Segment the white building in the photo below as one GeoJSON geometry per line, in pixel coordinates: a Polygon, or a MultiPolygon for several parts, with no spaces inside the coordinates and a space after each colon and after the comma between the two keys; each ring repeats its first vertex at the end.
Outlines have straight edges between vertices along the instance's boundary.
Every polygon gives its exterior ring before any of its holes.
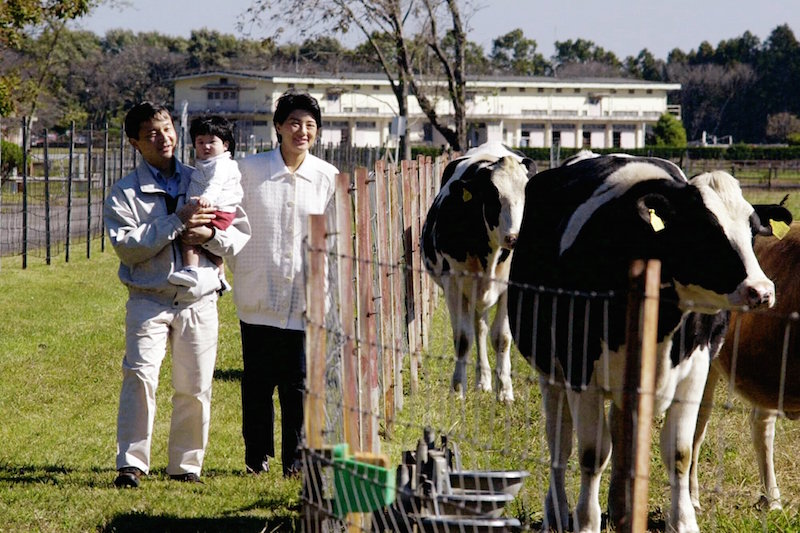
{"type": "MultiPolygon", "coordinates": [[[[542,77],[484,77],[470,77],[466,87],[469,142],[474,145],[490,140],[503,142],[510,146],[550,147],[555,144],[568,148],[644,148],[646,131],[666,112],[679,115],[679,107],[667,105],[667,93],[681,89],[679,84],[622,79],[562,79],[542,77]]],[[[241,140],[256,144],[278,142],[271,122],[274,103],[283,92],[290,88],[306,91],[319,100],[323,116],[322,143],[394,147],[397,140],[391,123],[397,118],[397,100],[384,74],[299,75],[252,71],[214,71],[175,78],[174,99],[177,115],[186,107],[189,118],[206,113],[220,113],[236,121],[241,140]]],[[[412,145],[445,145],[444,139],[430,124],[413,95],[409,97],[408,135],[412,145]]],[[[453,116],[452,107],[443,82],[430,87],[440,117],[453,116]]]]}

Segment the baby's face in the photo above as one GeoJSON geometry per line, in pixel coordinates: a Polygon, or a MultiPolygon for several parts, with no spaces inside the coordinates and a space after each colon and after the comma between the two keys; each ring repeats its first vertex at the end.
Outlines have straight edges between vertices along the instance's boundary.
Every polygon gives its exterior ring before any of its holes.
{"type": "Polygon", "coordinates": [[[199,160],[205,160],[222,154],[228,150],[228,143],[221,140],[218,136],[212,135],[196,135],[194,144],[196,152],[196,158],[199,160]]]}

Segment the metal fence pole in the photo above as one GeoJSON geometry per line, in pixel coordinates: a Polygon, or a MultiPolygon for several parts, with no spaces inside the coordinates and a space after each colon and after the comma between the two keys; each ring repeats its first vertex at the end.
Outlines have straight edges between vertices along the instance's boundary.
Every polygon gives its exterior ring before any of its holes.
{"type": "MultiPolygon", "coordinates": [[[[106,192],[108,169],[108,157],[109,135],[109,131],[108,122],[104,126],[103,160],[102,175],[102,183],[101,188],[103,201],[105,200],[106,192]]],[[[103,215],[100,218],[101,242],[101,252],[105,252],[105,224],[103,215]]]]}
{"type": "Polygon", "coordinates": [[[91,254],[91,246],[92,234],[91,230],[92,226],[92,170],[93,168],[92,161],[93,127],[94,126],[90,124],[87,149],[87,164],[86,168],[87,186],[87,217],[86,240],[86,258],[89,259],[91,254]]]}
{"type": "Polygon", "coordinates": [[[45,238],[46,260],[47,265],[51,265],[51,231],[50,206],[49,159],[49,151],[48,130],[44,129],[44,188],[45,228],[45,238]]]}
{"type": "Polygon", "coordinates": [[[22,184],[22,268],[27,269],[27,252],[28,230],[28,217],[27,186],[29,146],[29,142],[28,138],[29,134],[27,117],[23,117],[22,121],[23,129],[23,161],[22,184]]]}
{"type": "Polygon", "coordinates": [[[68,163],[67,190],[67,204],[66,227],[65,254],[65,262],[69,263],[71,239],[72,202],[73,199],[72,194],[74,159],[74,149],[75,125],[74,120],[71,124],[68,163]]]}

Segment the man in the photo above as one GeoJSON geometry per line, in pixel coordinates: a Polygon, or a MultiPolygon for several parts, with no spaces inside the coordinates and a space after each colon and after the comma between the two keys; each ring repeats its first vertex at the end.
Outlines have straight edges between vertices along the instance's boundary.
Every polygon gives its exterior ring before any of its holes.
{"type": "Polygon", "coordinates": [[[337,171],[335,167],[309,153],[322,124],[320,108],[314,98],[304,93],[287,92],[278,100],[273,119],[280,144],[279,148],[249,157],[240,162],[244,195],[242,205],[250,214],[253,237],[241,254],[229,261],[235,277],[234,298],[241,327],[243,359],[242,400],[246,471],[257,474],[269,470],[269,458],[274,456],[274,429],[273,392],[277,387],[281,410],[283,475],[288,477],[298,474],[301,468],[299,446],[302,437],[304,389],[306,372],[305,351],[305,286],[303,274],[303,240],[307,234],[307,215],[325,213],[333,195],[337,171]]]}
{"type": "Polygon", "coordinates": [[[205,225],[214,218],[213,207],[204,208],[193,202],[186,203],[186,191],[192,170],[174,158],[177,137],[169,111],[163,106],[144,101],[131,109],[125,117],[125,131],[130,143],[141,155],[143,160],[136,169],[113,186],[105,202],[104,217],[110,240],[120,260],[119,277],[130,293],[126,307],[126,342],[117,426],[116,487],[139,487],[140,479],[150,471],[150,453],[159,371],[169,343],[172,350],[173,408],[169,439],[167,472],[171,479],[187,482],[199,482],[209,430],[211,392],[218,337],[217,292],[221,285],[211,262],[206,256],[200,260],[206,275],[195,287],[176,286],[168,282],[168,276],[182,267],[180,244],[199,245],[217,256],[230,256],[238,252],[249,239],[250,229],[244,210],[238,209],[230,227],[224,231],[205,225]]]}

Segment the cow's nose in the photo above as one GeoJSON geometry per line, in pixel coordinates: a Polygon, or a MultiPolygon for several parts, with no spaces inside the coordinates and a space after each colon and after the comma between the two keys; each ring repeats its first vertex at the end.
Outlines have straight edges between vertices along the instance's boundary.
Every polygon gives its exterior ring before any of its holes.
{"type": "Polygon", "coordinates": [[[505,236],[505,247],[511,249],[513,249],[517,241],[518,235],[516,234],[512,234],[505,236]]]}
{"type": "Polygon", "coordinates": [[[751,308],[756,308],[764,306],[771,307],[774,305],[775,298],[774,285],[770,280],[765,282],[751,284],[746,290],[746,304],[751,308]]]}

